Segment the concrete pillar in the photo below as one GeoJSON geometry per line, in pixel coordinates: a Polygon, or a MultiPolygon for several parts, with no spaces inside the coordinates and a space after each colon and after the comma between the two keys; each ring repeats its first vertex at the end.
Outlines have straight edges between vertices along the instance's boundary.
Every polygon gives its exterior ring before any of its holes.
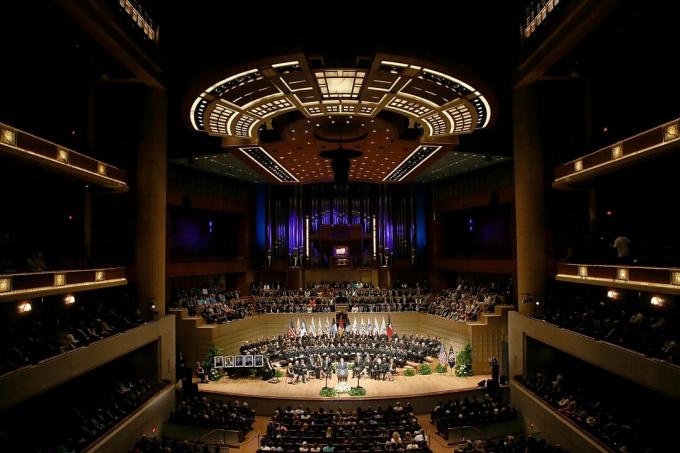
{"type": "Polygon", "coordinates": [[[517,266],[517,284],[519,311],[527,315],[532,315],[536,306],[532,303],[521,303],[529,295],[543,295],[545,291],[545,283],[547,275],[547,254],[546,209],[545,205],[547,185],[544,157],[539,134],[539,126],[536,108],[536,90],[532,85],[513,88],[513,133],[516,224],[517,266]]]}
{"type": "Polygon", "coordinates": [[[156,310],[161,316],[165,314],[166,221],[167,149],[167,99],[165,90],[145,88],[141,90],[139,110],[139,139],[137,151],[136,187],[137,211],[135,260],[135,274],[140,306],[143,312],[148,309],[151,301],[156,304],[156,310]]]}

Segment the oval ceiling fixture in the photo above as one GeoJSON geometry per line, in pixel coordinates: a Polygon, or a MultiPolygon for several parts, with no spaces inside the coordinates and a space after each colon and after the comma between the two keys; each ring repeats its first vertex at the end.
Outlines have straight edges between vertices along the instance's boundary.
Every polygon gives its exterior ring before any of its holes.
{"type": "Polygon", "coordinates": [[[331,115],[373,118],[383,110],[397,112],[422,125],[425,141],[437,138],[469,133],[488,126],[493,114],[487,95],[482,94],[472,83],[456,76],[453,71],[437,65],[408,57],[380,54],[375,55],[370,67],[317,67],[319,59],[315,59],[314,69],[304,53],[283,58],[264,60],[230,73],[206,88],[193,99],[189,115],[193,128],[214,136],[229,137],[236,143],[253,145],[260,125],[283,113],[296,110],[309,119],[331,115]]]}

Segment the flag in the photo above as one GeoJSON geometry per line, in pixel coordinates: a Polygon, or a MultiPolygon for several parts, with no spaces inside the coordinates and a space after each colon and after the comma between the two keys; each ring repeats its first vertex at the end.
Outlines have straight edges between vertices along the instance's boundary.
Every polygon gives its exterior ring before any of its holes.
{"type": "Polygon", "coordinates": [[[359,333],[362,335],[365,335],[366,331],[366,329],[364,321],[362,316],[360,325],[360,329],[359,333]]]}
{"type": "Polygon", "coordinates": [[[300,320],[298,317],[295,329],[296,331],[296,337],[299,337],[301,334],[301,327],[300,320]]]}
{"type": "Polygon", "coordinates": [[[341,317],[338,323],[339,324],[339,328],[344,328],[344,323],[345,325],[344,319],[345,318],[341,317]]]}
{"type": "Polygon", "coordinates": [[[330,335],[331,333],[331,327],[330,322],[328,317],[326,317],[326,326],[324,332],[330,335]]]}
{"type": "Polygon", "coordinates": [[[375,335],[379,335],[380,331],[379,330],[379,324],[376,316],[374,319],[373,334],[375,335]]]}
{"type": "Polygon", "coordinates": [[[311,321],[309,333],[310,336],[316,337],[316,330],[314,320],[312,317],[311,321]]]}
{"type": "Polygon", "coordinates": [[[337,325],[334,318],[332,325],[330,329],[331,336],[334,338],[338,331],[337,325]]]}
{"type": "Polygon", "coordinates": [[[443,344],[440,344],[440,348],[438,357],[440,364],[446,366],[447,362],[447,354],[443,344]]]}
{"type": "Polygon", "coordinates": [[[380,334],[382,335],[386,335],[386,325],[385,320],[383,315],[381,326],[380,329],[380,334]]]}
{"type": "Polygon", "coordinates": [[[305,321],[303,319],[302,324],[300,335],[303,337],[307,335],[307,329],[305,321]]]}
{"type": "Polygon", "coordinates": [[[317,330],[318,330],[317,334],[320,336],[324,334],[323,329],[323,327],[322,322],[320,316],[318,319],[317,330]]]}
{"type": "Polygon", "coordinates": [[[386,332],[387,336],[391,339],[394,333],[394,330],[392,325],[390,316],[388,314],[388,322],[386,328],[386,332]]]}
{"type": "Polygon", "coordinates": [[[290,319],[288,331],[288,336],[291,338],[295,338],[296,336],[296,332],[292,319],[290,319]]]}
{"type": "Polygon", "coordinates": [[[345,328],[345,331],[348,333],[352,333],[353,331],[353,327],[350,321],[349,316],[347,319],[347,324],[345,328]]]}

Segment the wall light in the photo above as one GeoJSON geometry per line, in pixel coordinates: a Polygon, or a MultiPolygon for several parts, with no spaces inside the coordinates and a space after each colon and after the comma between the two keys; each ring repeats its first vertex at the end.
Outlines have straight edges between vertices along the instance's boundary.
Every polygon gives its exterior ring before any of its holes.
{"type": "Polygon", "coordinates": [[[67,305],[74,304],[76,300],[74,295],[66,295],[64,299],[64,303],[67,305]]]}
{"type": "Polygon", "coordinates": [[[65,275],[63,274],[54,274],[54,286],[63,286],[65,283],[65,275]]]}
{"type": "Polygon", "coordinates": [[[676,285],[680,285],[680,271],[673,271],[671,277],[671,284],[676,285]]]}
{"type": "Polygon", "coordinates": [[[96,271],[95,274],[95,281],[103,281],[105,277],[105,275],[104,271],[96,271]]]}
{"type": "Polygon", "coordinates": [[[664,301],[663,299],[658,296],[652,296],[650,300],[650,303],[654,306],[662,306],[664,301]]]}
{"type": "Polygon", "coordinates": [[[575,172],[579,172],[583,170],[583,161],[579,159],[580,160],[575,161],[574,164],[574,170],[575,172]]]}
{"type": "Polygon", "coordinates": [[[578,275],[582,278],[586,278],[588,275],[588,270],[587,266],[579,266],[578,269],[578,275]]]}
{"type": "Polygon", "coordinates": [[[607,291],[607,297],[610,299],[617,299],[619,295],[616,291],[610,289],[610,290],[607,291]]]}
{"type": "Polygon", "coordinates": [[[107,172],[107,168],[106,165],[100,162],[99,161],[97,168],[97,172],[99,175],[106,176],[107,172]]]}
{"type": "Polygon", "coordinates": [[[0,129],[0,143],[6,144],[9,145],[15,145],[16,143],[16,134],[14,130],[8,129],[4,128],[0,129]]]}
{"type": "Polygon", "coordinates": [[[56,157],[58,161],[64,163],[68,163],[69,161],[69,153],[67,150],[63,149],[58,149],[57,152],[57,157],[56,157]]]}
{"type": "Polygon", "coordinates": [[[21,313],[27,313],[31,311],[32,310],[32,306],[29,301],[24,301],[20,303],[18,307],[18,312],[21,313]]]}
{"type": "Polygon", "coordinates": [[[622,157],[622,145],[620,144],[616,145],[612,148],[612,159],[617,159],[621,157],[622,157]]]}
{"type": "Polygon", "coordinates": [[[664,127],[664,142],[671,141],[680,138],[680,124],[676,122],[668,125],[664,127]]]}
{"type": "Polygon", "coordinates": [[[11,291],[12,286],[11,282],[11,278],[0,278],[0,293],[5,292],[7,292],[11,291]]]}
{"type": "Polygon", "coordinates": [[[617,280],[621,280],[626,281],[629,279],[629,274],[628,269],[624,268],[620,268],[618,269],[617,270],[617,280]]]}

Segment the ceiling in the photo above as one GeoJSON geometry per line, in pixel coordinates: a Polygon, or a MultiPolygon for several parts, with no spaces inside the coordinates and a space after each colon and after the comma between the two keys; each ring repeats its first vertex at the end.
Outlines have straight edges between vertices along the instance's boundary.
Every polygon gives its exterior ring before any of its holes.
{"type": "MultiPolygon", "coordinates": [[[[493,123],[496,107],[493,95],[480,80],[464,67],[445,67],[440,64],[404,56],[377,53],[357,56],[353,65],[336,66],[326,62],[321,55],[292,54],[244,64],[197,81],[188,98],[186,116],[194,131],[221,138],[225,157],[201,159],[201,166],[215,173],[241,175],[248,180],[255,180],[252,170],[273,183],[315,183],[337,181],[338,172],[347,171],[348,181],[397,183],[411,181],[459,144],[458,136],[484,129],[493,123]],[[253,169],[248,172],[232,158],[225,164],[227,154],[253,169]]],[[[457,160],[446,163],[455,167],[457,160]]]]}

